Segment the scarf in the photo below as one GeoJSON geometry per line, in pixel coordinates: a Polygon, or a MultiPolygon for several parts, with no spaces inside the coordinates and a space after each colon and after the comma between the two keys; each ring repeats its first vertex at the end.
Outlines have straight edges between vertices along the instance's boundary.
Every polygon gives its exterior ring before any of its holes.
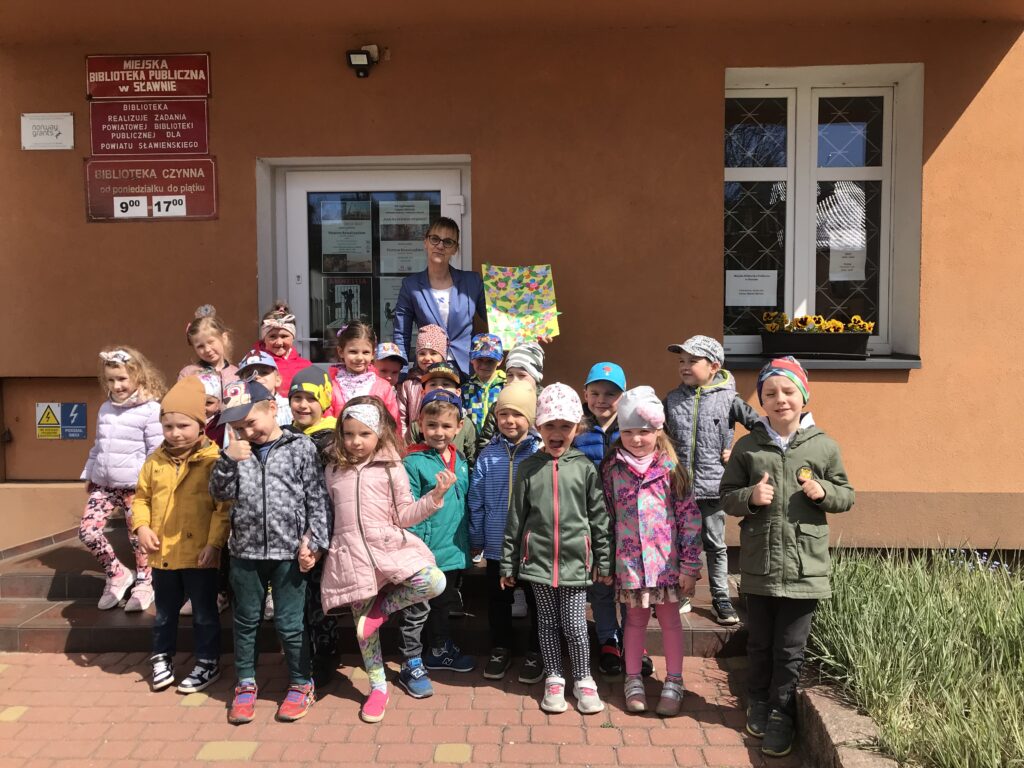
{"type": "Polygon", "coordinates": [[[362,395],[369,395],[374,381],[378,378],[375,370],[371,367],[361,374],[352,374],[343,366],[338,368],[336,375],[336,380],[341,391],[345,402],[362,395]]]}
{"type": "Polygon", "coordinates": [[[643,458],[639,458],[635,456],[627,450],[621,448],[616,451],[618,457],[639,475],[643,477],[654,461],[658,452],[655,450],[643,458]]]}

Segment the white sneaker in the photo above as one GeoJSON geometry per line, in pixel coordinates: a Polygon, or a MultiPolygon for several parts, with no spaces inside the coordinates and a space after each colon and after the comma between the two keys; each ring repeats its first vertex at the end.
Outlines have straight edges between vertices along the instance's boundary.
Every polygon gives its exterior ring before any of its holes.
{"type": "Polygon", "coordinates": [[[131,595],[127,601],[124,608],[125,612],[141,612],[146,610],[153,604],[154,598],[153,586],[151,581],[137,582],[132,590],[131,595]]]}
{"type": "Polygon", "coordinates": [[[218,680],[220,676],[219,664],[217,660],[205,660],[199,659],[192,671],[177,687],[177,692],[188,694],[198,692],[203,690],[218,680]]]}
{"type": "Polygon", "coordinates": [[[567,705],[564,692],[565,684],[564,678],[552,675],[545,678],[545,691],[540,706],[543,711],[550,713],[561,713],[567,711],[567,705]]]}
{"type": "Polygon", "coordinates": [[[128,569],[123,569],[122,574],[117,577],[107,579],[105,587],[97,606],[101,610],[108,610],[117,606],[134,582],[134,575],[132,571],[128,569]]]}
{"type": "Polygon", "coordinates": [[[483,559],[484,555],[483,550],[472,557],[472,563],[476,564],[480,563],[483,559]]]}
{"type": "Polygon", "coordinates": [[[263,620],[272,621],[275,614],[273,601],[271,593],[268,593],[265,599],[264,612],[263,620]]]}
{"type": "Polygon", "coordinates": [[[190,599],[185,601],[180,610],[179,613],[184,616],[189,616],[193,615],[193,611],[191,601],[190,599]]]}
{"type": "Polygon", "coordinates": [[[600,712],[604,710],[604,704],[601,700],[598,693],[596,684],[591,676],[575,682],[573,688],[573,694],[577,701],[577,709],[582,714],[592,714],[600,712]]]}
{"type": "Polygon", "coordinates": [[[679,614],[688,613],[692,611],[692,606],[690,598],[686,598],[680,603],[679,614]]]}
{"type": "Polygon", "coordinates": [[[514,618],[525,618],[528,614],[528,605],[525,596],[525,591],[521,588],[516,588],[513,593],[513,602],[510,615],[514,618]]]}

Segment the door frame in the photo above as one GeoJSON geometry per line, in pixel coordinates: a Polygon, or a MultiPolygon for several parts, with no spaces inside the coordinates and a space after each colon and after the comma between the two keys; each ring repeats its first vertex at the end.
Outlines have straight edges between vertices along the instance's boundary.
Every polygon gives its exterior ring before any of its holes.
{"type": "Polygon", "coordinates": [[[273,301],[288,295],[288,240],[286,191],[287,173],[295,171],[354,171],[457,170],[461,171],[463,207],[461,241],[470,269],[472,253],[471,157],[467,154],[444,155],[257,158],[255,171],[257,200],[256,220],[257,240],[257,317],[272,305],[273,301]]]}

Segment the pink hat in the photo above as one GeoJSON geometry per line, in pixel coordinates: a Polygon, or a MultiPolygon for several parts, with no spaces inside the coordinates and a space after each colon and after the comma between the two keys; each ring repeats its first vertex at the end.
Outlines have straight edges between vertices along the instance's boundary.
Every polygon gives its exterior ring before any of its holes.
{"type": "Polygon", "coordinates": [[[579,396],[574,389],[563,383],[553,383],[542,390],[537,400],[536,423],[539,426],[551,421],[562,420],[578,424],[583,418],[582,404],[579,396]]]}
{"type": "Polygon", "coordinates": [[[428,349],[436,352],[443,357],[447,357],[449,342],[448,337],[444,329],[435,324],[419,327],[416,344],[416,351],[423,349],[428,349]]]}

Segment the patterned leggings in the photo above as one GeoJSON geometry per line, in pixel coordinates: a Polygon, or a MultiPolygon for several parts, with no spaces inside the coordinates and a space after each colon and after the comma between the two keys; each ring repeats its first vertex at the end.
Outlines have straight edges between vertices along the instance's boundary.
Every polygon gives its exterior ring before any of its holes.
{"type": "Polygon", "coordinates": [[[138,582],[150,583],[151,575],[147,553],[141,549],[137,536],[132,533],[131,505],[135,494],[135,488],[109,488],[90,483],[88,487],[88,499],[80,525],[79,538],[102,566],[108,579],[120,576],[125,570],[104,533],[107,522],[112,513],[119,509],[123,511],[129,532],[129,540],[135,556],[138,582]]]}
{"type": "MultiPolygon", "coordinates": [[[[384,616],[389,616],[411,605],[427,601],[441,594],[445,590],[446,580],[443,572],[434,566],[428,566],[393,588],[381,593],[381,610],[384,616]]],[[[382,690],[386,689],[386,680],[380,641],[380,633],[378,632],[365,641],[359,638],[359,647],[372,688],[382,690]]],[[[352,611],[357,620],[359,616],[371,607],[375,598],[356,602],[351,605],[352,611]]]]}
{"type": "Polygon", "coordinates": [[[573,671],[573,679],[577,681],[591,677],[586,615],[586,587],[556,587],[533,583],[532,587],[536,599],[537,609],[538,634],[546,675],[564,677],[560,639],[560,628],[566,639],[573,671]]]}

